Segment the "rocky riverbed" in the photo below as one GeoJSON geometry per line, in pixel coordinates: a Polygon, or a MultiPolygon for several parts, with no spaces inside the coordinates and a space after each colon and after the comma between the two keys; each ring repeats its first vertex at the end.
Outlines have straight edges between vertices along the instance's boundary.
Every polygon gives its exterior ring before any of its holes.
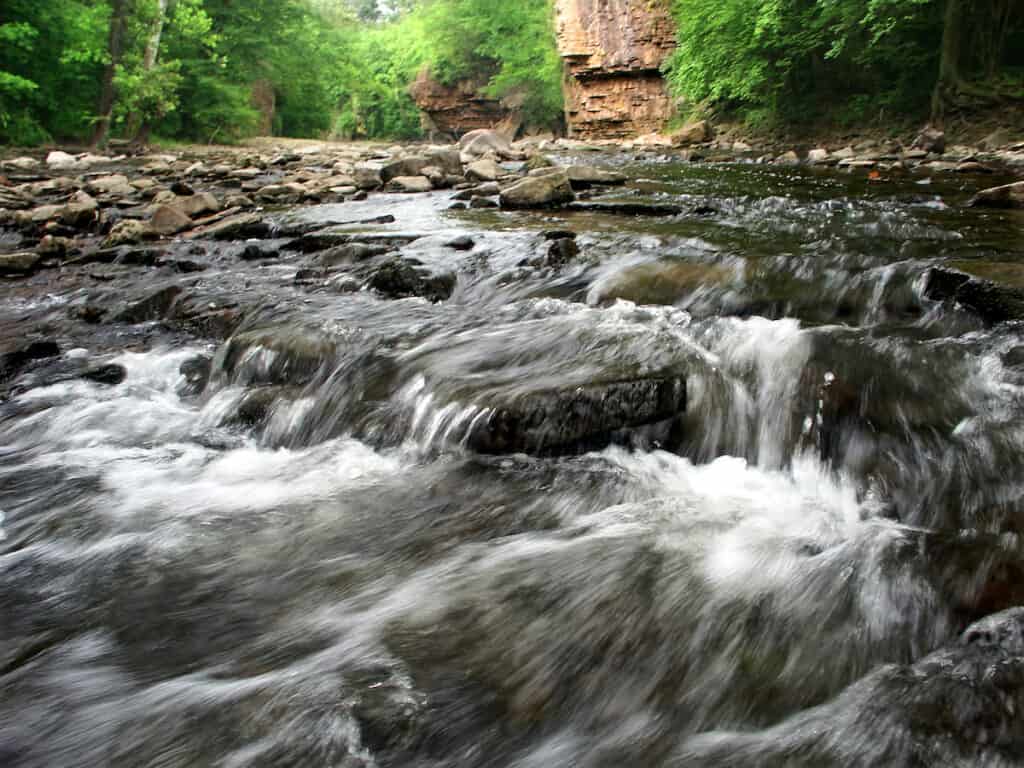
{"type": "Polygon", "coordinates": [[[6,158],[0,165],[0,750],[0,764],[15,766],[705,766],[1018,765],[1024,749],[1024,551],[1022,547],[1024,239],[1019,145],[961,149],[934,144],[766,152],[697,135],[602,146],[553,139],[511,144],[484,130],[453,146],[288,144],[117,157],[60,153],[6,158]]]}

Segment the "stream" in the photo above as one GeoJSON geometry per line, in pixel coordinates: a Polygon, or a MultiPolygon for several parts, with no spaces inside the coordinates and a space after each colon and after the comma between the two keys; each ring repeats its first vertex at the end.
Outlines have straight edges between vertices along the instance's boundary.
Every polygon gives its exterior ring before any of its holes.
{"type": "Polygon", "coordinates": [[[44,273],[0,289],[0,323],[7,338],[40,328],[60,343],[61,355],[19,373],[0,408],[0,761],[5,768],[388,768],[547,768],[635,766],[1024,766],[1024,485],[1024,332],[939,295],[931,269],[944,266],[1024,287],[1024,213],[965,208],[979,181],[954,174],[866,174],[741,163],[699,165],[623,154],[585,158],[627,174],[627,185],[596,192],[583,210],[450,209],[452,192],[371,195],[366,201],[273,211],[274,233],[258,242],[176,242],[175,258],[202,260],[204,272],[119,262],[44,273]],[[389,299],[362,285],[365,266],[396,259],[416,267],[421,295],[389,299]],[[160,296],[191,305],[190,324],[171,323],[147,310],[160,296]],[[124,371],[119,384],[67,375],[87,363],[124,371]],[[624,215],[622,204],[679,206],[679,214],[624,215]],[[217,333],[221,310],[236,312],[238,327],[217,333]],[[83,320],[90,305],[108,309],[107,321],[83,320]]]}

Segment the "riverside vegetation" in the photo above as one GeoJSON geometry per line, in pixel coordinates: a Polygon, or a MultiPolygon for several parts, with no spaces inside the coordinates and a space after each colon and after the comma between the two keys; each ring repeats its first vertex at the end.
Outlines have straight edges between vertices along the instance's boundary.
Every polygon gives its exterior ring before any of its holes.
{"type": "MultiPolygon", "coordinates": [[[[555,49],[551,0],[497,3],[486,0],[407,0],[388,4],[356,0],[6,0],[0,14],[0,142],[28,144],[51,140],[102,143],[110,130],[126,138],[146,139],[151,133],[184,141],[232,141],[270,129],[277,135],[413,138],[422,130],[407,88],[424,67],[445,84],[484,74],[489,96],[518,95],[528,122],[557,123],[561,112],[561,64],[555,49]],[[250,97],[256,83],[277,102],[274,124],[261,126],[250,97]]],[[[904,117],[936,119],[1019,103],[1024,95],[1024,8],[1009,0],[671,0],[681,42],[666,66],[669,82],[684,112],[736,115],[758,127],[815,121],[850,125],[904,117]]]]}

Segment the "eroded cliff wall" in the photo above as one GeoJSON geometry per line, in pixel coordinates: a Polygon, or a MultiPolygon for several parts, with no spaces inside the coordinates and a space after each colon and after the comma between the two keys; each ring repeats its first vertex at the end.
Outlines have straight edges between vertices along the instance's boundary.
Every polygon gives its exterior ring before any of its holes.
{"type": "Polygon", "coordinates": [[[626,138],[662,129],[672,113],[672,104],[660,71],[661,65],[676,45],[675,26],[668,9],[668,0],[555,0],[556,32],[559,50],[566,65],[566,114],[571,135],[584,139],[603,139],[626,138]]]}

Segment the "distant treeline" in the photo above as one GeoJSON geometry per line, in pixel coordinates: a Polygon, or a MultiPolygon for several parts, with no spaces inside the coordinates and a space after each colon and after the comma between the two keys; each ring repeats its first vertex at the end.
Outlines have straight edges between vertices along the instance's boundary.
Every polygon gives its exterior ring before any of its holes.
{"type": "Polygon", "coordinates": [[[983,108],[1009,101],[1024,101],[1024,3],[1020,0],[671,0],[679,31],[679,45],[667,68],[672,89],[692,105],[713,105],[741,113],[754,122],[832,121],[855,123],[890,115],[907,115],[941,120],[951,111],[983,108]]]}
{"type": "MultiPolygon", "coordinates": [[[[4,0],[0,5],[0,143],[21,144],[72,140],[102,144],[112,135],[144,142],[152,136],[190,141],[233,141],[268,129],[277,135],[408,138],[420,135],[420,119],[407,88],[425,66],[443,83],[484,76],[488,96],[516,95],[528,120],[544,124],[558,119],[562,109],[562,71],[554,40],[552,0],[110,0],[4,0]],[[260,104],[274,122],[262,126],[260,104]]],[[[852,123],[894,114],[942,117],[952,110],[972,109],[1024,98],[1024,3],[1019,0],[642,0],[669,3],[679,25],[679,47],[665,67],[683,112],[719,108],[759,123],[825,119],[852,123]]]]}

